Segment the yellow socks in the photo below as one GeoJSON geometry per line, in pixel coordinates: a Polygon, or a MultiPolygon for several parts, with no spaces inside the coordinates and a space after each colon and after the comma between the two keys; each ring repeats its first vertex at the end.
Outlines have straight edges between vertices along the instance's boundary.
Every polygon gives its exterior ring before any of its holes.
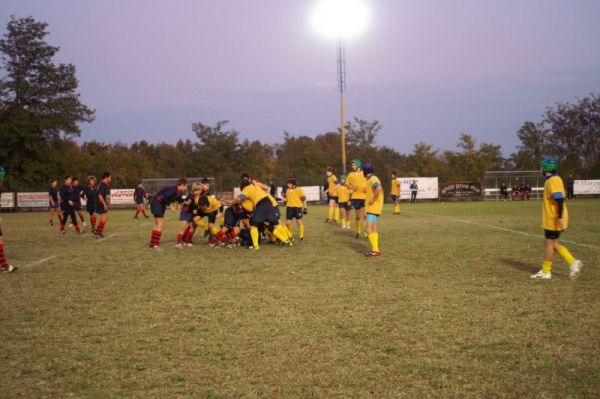
{"type": "Polygon", "coordinates": [[[214,226],[213,226],[212,230],[212,234],[215,235],[221,230],[218,227],[214,226]]]}
{"type": "Polygon", "coordinates": [[[289,240],[286,230],[283,226],[279,225],[277,226],[276,226],[273,232],[273,233],[277,238],[283,242],[287,242],[289,240]]]}
{"type": "Polygon", "coordinates": [[[552,268],[552,262],[550,261],[544,261],[542,267],[543,272],[546,273],[550,273],[552,268]]]}
{"type": "Polygon", "coordinates": [[[339,207],[335,207],[334,210],[334,215],[336,223],[340,222],[339,221],[339,217],[340,213],[339,207]]]}
{"type": "Polygon", "coordinates": [[[360,220],[356,220],[356,230],[359,235],[361,232],[361,222],[360,220]]]}
{"type": "Polygon", "coordinates": [[[291,225],[286,225],[286,228],[289,234],[287,234],[291,237],[293,237],[293,230],[291,225]]]}
{"type": "Polygon", "coordinates": [[[400,214],[400,204],[398,203],[395,204],[394,213],[396,214],[400,214]]]}
{"type": "Polygon", "coordinates": [[[255,248],[259,248],[259,233],[257,228],[253,227],[250,230],[251,237],[253,245],[255,248]]]}
{"type": "Polygon", "coordinates": [[[576,260],[565,246],[560,246],[556,251],[566,262],[569,266],[573,264],[576,260]]]}
{"type": "Polygon", "coordinates": [[[346,225],[349,230],[351,225],[350,219],[346,219],[346,225]]]}
{"type": "Polygon", "coordinates": [[[272,232],[271,232],[267,229],[265,229],[265,233],[271,242],[276,242],[277,239],[276,238],[272,232]]]}
{"type": "Polygon", "coordinates": [[[370,233],[368,236],[368,238],[371,244],[373,252],[379,252],[378,241],[378,233],[374,232],[376,233],[370,233]]]}
{"type": "Polygon", "coordinates": [[[330,206],[328,212],[328,220],[332,221],[331,220],[333,219],[334,212],[334,208],[330,206]]]}
{"type": "Polygon", "coordinates": [[[304,238],[304,225],[300,225],[299,227],[298,225],[299,233],[299,237],[300,239],[304,238]]]}

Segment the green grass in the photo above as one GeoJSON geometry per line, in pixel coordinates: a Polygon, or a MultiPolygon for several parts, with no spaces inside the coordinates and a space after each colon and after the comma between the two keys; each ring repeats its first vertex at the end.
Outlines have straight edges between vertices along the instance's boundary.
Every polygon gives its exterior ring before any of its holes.
{"type": "Polygon", "coordinates": [[[46,213],[4,214],[4,229],[7,258],[22,269],[17,273],[0,275],[0,398],[75,398],[388,397],[595,397],[600,389],[600,273],[596,267],[600,252],[600,201],[592,200],[568,202],[572,225],[563,239],[593,246],[566,245],[586,264],[578,282],[569,281],[567,267],[557,258],[552,281],[531,281],[528,276],[541,266],[540,202],[513,203],[495,202],[402,205],[403,215],[393,216],[388,205],[380,224],[382,258],[365,259],[368,242],[324,223],[325,207],[311,207],[305,241],[290,249],[263,245],[259,251],[209,249],[204,243],[180,252],[174,248],[176,214],[170,213],[160,254],[147,250],[151,226],[146,220],[132,220],[132,211],[112,211],[103,242],[88,234],[57,236],[57,228],[46,227],[46,213]],[[489,228],[485,224],[521,231],[532,235],[521,235],[489,228]]]}

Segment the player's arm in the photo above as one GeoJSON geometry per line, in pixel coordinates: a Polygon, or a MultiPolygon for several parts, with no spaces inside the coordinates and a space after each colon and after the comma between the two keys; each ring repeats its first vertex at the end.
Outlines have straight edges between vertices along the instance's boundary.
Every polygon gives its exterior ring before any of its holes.
{"type": "Polygon", "coordinates": [[[373,186],[374,190],[373,197],[371,201],[369,201],[369,205],[373,205],[379,197],[381,194],[382,188],[380,184],[379,183],[375,183],[373,186]]]}

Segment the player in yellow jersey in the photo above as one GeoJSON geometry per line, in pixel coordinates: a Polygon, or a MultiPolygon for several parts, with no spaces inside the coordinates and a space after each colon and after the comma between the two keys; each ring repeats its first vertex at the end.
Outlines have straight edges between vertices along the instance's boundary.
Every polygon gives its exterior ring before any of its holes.
{"type": "Polygon", "coordinates": [[[287,229],[279,224],[279,215],[269,196],[261,186],[259,182],[246,181],[242,180],[241,187],[244,186],[241,193],[234,203],[242,203],[248,199],[252,204],[253,208],[250,220],[250,232],[252,245],[249,249],[259,250],[259,227],[267,223],[271,226],[273,235],[287,246],[293,246],[288,237],[288,233],[287,229]]]}
{"type": "Polygon", "coordinates": [[[329,209],[328,216],[326,222],[333,222],[331,221],[339,222],[339,214],[338,197],[339,181],[334,174],[334,169],[331,167],[327,167],[326,172],[328,187],[327,192],[326,190],[329,205],[329,209]]]}
{"type": "Polygon", "coordinates": [[[366,228],[368,236],[372,249],[365,255],[371,257],[381,256],[381,253],[379,249],[379,237],[377,229],[377,223],[382,211],[384,200],[384,195],[381,183],[378,177],[374,175],[374,171],[373,166],[369,163],[365,163],[363,167],[363,171],[367,178],[366,193],[366,201],[367,223],[366,228]]]}
{"type": "Polygon", "coordinates": [[[297,182],[295,178],[291,177],[287,179],[287,186],[288,188],[285,193],[286,205],[286,226],[293,239],[292,222],[295,218],[298,228],[298,235],[300,240],[304,240],[304,226],[302,218],[308,213],[306,197],[303,189],[297,186],[297,182]]]}
{"type": "Polygon", "coordinates": [[[560,244],[559,239],[561,234],[568,226],[568,215],[567,206],[565,200],[565,191],[563,181],[557,174],[557,163],[555,158],[551,156],[547,156],[542,159],[541,165],[542,171],[546,179],[544,186],[542,213],[542,227],[545,232],[545,254],[542,269],[530,277],[536,279],[551,279],[552,264],[554,256],[554,252],[558,253],[567,263],[570,267],[570,279],[576,279],[580,273],[583,263],[572,256],[568,249],[560,244]]]}
{"type": "Polygon", "coordinates": [[[346,184],[347,179],[346,175],[341,175],[340,180],[340,186],[338,190],[338,204],[340,211],[340,218],[342,226],[342,229],[350,229],[350,213],[351,209],[350,198],[350,191],[346,184]]]}
{"type": "Polygon", "coordinates": [[[348,187],[352,192],[350,197],[352,208],[355,208],[356,226],[356,238],[359,238],[361,231],[361,219],[366,217],[366,210],[365,205],[367,180],[361,168],[363,163],[358,159],[354,159],[351,164],[353,171],[349,173],[346,182],[348,187]]]}
{"type": "MultiPolygon", "coordinates": [[[[198,202],[198,215],[201,219],[206,217],[208,222],[208,228],[204,230],[206,231],[205,236],[210,235],[211,236],[215,234],[220,230],[216,226],[216,221],[219,216],[222,205],[220,201],[212,194],[206,195],[200,195],[198,202]]],[[[212,240],[212,236],[209,240],[212,240]]]]}
{"type": "Polygon", "coordinates": [[[400,210],[400,181],[398,180],[396,172],[392,172],[391,177],[391,183],[390,194],[394,203],[394,215],[399,215],[401,211],[400,210]]]}

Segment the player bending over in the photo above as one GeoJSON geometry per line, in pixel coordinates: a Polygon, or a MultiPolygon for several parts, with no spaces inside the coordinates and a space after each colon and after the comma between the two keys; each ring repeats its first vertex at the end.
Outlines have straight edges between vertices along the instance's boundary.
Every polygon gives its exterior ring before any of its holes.
{"type": "Polygon", "coordinates": [[[570,278],[576,280],[583,266],[582,262],[574,258],[567,248],[561,245],[559,239],[562,232],[568,228],[568,212],[565,200],[565,191],[563,181],[557,174],[557,163],[555,158],[551,156],[545,156],[541,163],[541,168],[546,180],[544,186],[542,213],[542,227],[545,233],[545,248],[544,259],[541,270],[530,277],[536,279],[551,279],[552,264],[554,256],[554,252],[558,253],[567,263],[570,267],[570,278]]]}
{"type": "Polygon", "coordinates": [[[164,188],[154,195],[151,200],[150,207],[151,212],[154,217],[154,223],[149,248],[153,250],[158,250],[160,247],[160,240],[164,225],[164,215],[168,206],[174,211],[176,211],[179,203],[183,202],[183,197],[187,190],[187,179],[181,178],[175,186],[171,186],[164,188]]]}

